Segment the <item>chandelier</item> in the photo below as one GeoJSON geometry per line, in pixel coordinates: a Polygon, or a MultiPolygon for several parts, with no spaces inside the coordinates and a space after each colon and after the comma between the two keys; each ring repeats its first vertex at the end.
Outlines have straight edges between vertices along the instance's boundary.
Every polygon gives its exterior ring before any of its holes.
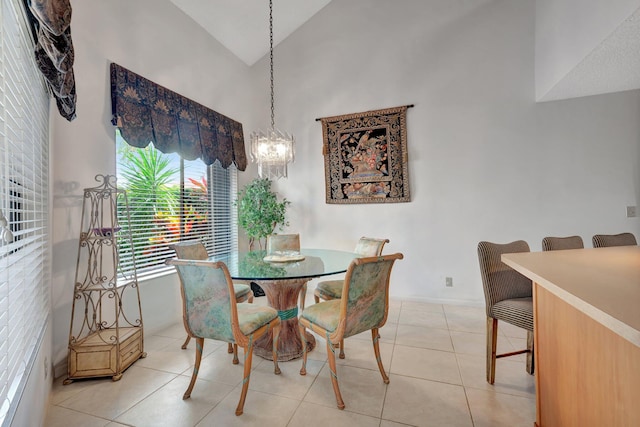
{"type": "Polygon", "coordinates": [[[260,178],[278,179],[283,177],[287,178],[287,165],[294,160],[294,140],[293,136],[285,132],[279,130],[275,127],[274,112],[274,73],[273,50],[273,1],[269,0],[269,7],[270,56],[270,88],[271,118],[271,128],[265,132],[260,130],[250,134],[251,146],[250,156],[252,161],[258,165],[258,174],[260,178]]]}

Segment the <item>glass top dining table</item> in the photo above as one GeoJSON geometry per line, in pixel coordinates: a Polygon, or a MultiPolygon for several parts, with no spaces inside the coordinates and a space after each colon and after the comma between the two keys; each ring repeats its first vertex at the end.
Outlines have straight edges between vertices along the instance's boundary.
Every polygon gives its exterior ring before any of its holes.
{"type": "Polygon", "coordinates": [[[357,257],[356,253],[327,249],[301,249],[300,253],[305,259],[280,262],[265,261],[266,251],[262,250],[243,252],[235,252],[210,258],[215,261],[221,261],[225,263],[232,279],[240,281],[253,281],[293,279],[310,279],[335,274],[344,273],[353,259],[357,257]]]}
{"type": "MultiPolygon", "coordinates": [[[[225,263],[234,282],[255,282],[264,290],[268,305],[276,309],[281,320],[281,329],[278,345],[278,361],[286,361],[298,358],[303,355],[303,346],[298,325],[298,300],[300,292],[309,280],[320,277],[338,274],[346,272],[352,260],[358,257],[356,253],[325,249],[303,249],[299,253],[298,259],[285,262],[271,262],[263,260],[268,254],[263,250],[244,252],[235,252],[220,256],[211,257],[210,260],[220,261],[225,263]]],[[[256,341],[254,353],[266,359],[272,359],[272,334],[270,333],[256,341]]],[[[307,331],[306,336],[307,351],[311,351],[315,346],[315,338],[307,331]]]]}

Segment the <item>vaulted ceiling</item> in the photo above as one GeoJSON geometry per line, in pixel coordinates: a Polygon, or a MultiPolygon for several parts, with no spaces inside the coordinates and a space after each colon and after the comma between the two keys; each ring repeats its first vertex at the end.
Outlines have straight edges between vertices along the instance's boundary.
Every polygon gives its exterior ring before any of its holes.
{"type": "MultiPolygon", "coordinates": [[[[619,27],[599,44],[544,95],[539,98],[540,101],[571,98],[640,88],[640,8],[634,14],[621,23],[619,27]]],[[[223,45],[250,67],[269,52],[269,3],[265,0],[169,0],[201,26],[223,45]]],[[[329,4],[332,0],[273,0],[273,19],[274,45],[280,43],[322,9],[329,4]]]]}
{"type": "MultiPolygon", "coordinates": [[[[269,3],[265,0],[169,0],[201,26],[223,45],[248,65],[252,65],[269,52],[269,3]]],[[[273,0],[273,20],[274,46],[282,41],[329,3],[332,0],[273,0]]]]}

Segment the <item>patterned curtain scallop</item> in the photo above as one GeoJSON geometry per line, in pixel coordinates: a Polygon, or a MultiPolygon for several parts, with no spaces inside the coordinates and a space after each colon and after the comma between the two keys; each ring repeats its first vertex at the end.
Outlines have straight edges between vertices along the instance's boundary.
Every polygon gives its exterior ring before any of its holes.
{"type": "Polygon", "coordinates": [[[37,65],[47,82],[48,86],[56,100],[57,106],[61,115],[69,121],[76,118],[76,87],[73,69],[74,53],[70,27],[72,10],[70,0],[24,0],[30,12],[30,22],[36,43],[35,48],[35,57],[37,65]]]}
{"type": "Polygon", "coordinates": [[[239,171],[244,171],[247,165],[242,124],[161,86],[115,63],[111,63],[112,123],[119,128],[123,139],[132,146],[142,148],[153,142],[156,149],[166,153],[178,153],[186,160],[202,159],[208,166],[219,160],[224,169],[234,163],[239,171]]]}

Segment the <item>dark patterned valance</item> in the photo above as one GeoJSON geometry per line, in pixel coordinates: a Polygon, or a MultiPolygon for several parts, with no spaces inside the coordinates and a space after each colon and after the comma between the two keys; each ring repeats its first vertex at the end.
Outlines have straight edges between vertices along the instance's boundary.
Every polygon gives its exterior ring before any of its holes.
{"type": "Polygon", "coordinates": [[[76,88],[73,70],[74,54],[70,28],[71,18],[71,6],[69,0],[25,0],[31,13],[29,17],[31,22],[36,43],[35,50],[35,56],[36,62],[56,100],[57,106],[61,115],[70,121],[76,118],[76,88]]]}
{"type": "Polygon", "coordinates": [[[119,128],[122,136],[130,145],[143,149],[152,141],[155,147],[165,153],[178,152],[185,160],[194,160],[200,157],[208,166],[218,160],[225,169],[234,162],[238,170],[244,171],[247,165],[242,124],[136,74],[112,62],[111,72],[112,123],[119,128]]]}

